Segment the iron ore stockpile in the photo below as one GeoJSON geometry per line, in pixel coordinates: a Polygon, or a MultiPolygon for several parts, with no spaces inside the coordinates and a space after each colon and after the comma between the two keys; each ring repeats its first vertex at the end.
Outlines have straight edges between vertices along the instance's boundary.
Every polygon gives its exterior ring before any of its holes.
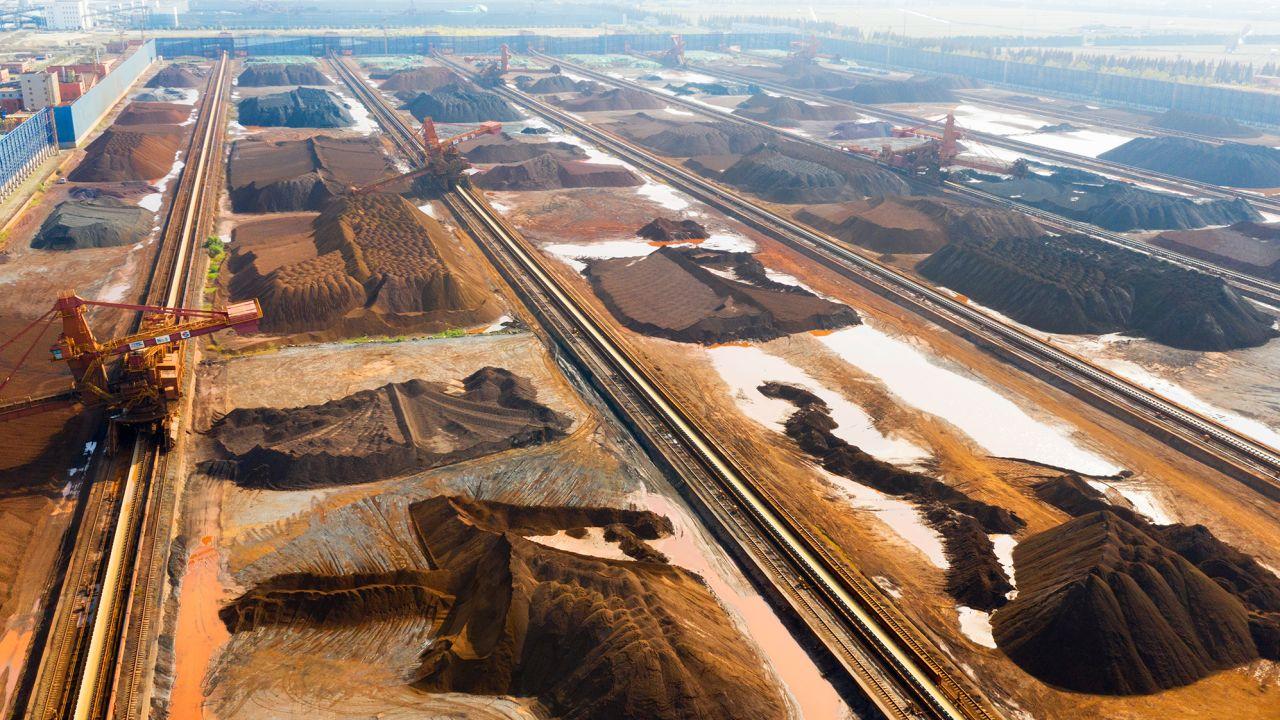
{"type": "MultiPolygon", "coordinates": [[[[437,193],[405,181],[366,188],[405,171],[386,137],[342,130],[255,128],[244,117],[247,94],[240,107],[242,130],[230,153],[222,230],[227,252],[209,276],[213,304],[257,298],[264,310],[260,335],[222,338],[206,348],[197,381],[196,440],[175,545],[183,579],[166,618],[156,704],[173,717],[191,717],[205,707],[221,718],[257,718],[287,686],[300,704],[339,717],[381,715],[396,707],[432,714],[544,713],[581,718],[787,717],[797,715],[797,676],[839,715],[843,702],[810,660],[775,665],[772,643],[787,632],[720,548],[711,542],[669,483],[581,378],[556,359],[470,236],[447,215],[437,193]],[[295,381],[279,382],[286,361],[295,381]]],[[[458,151],[479,165],[473,181],[541,192],[634,192],[644,179],[621,165],[592,162],[579,144],[518,133],[468,139],[458,151]]],[[[456,132],[435,111],[457,109],[465,122],[521,120],[512,108],[428,62],[361,65],[361,78],[382,79],[384,92],[416,93],[403,117],[429,103],[442,138],[456,132]]],[[[785,285],[769,290],[708,274],[706,282],[731,284],[752,313],[802,323],[801,310],[822,306],[854,323],[854,311],[785,285]]],[[[675,221],[654,227],[687,238],[698,225],[675,221]]],[[[704,260],[722,271],[751,259],[727,257],[704,260]]]]}
{"type": "Polygon", "coordinates": [[[1040,208],[1068,218],[1084,221],[1113,231],[1149,230],[1181,230],[1262,220],[1262,216],[1243,198],[1202,200],[1144,189],[1131,183],[1110,180],[1096,174],[1074,169],[1054,167],[1019,178],[999,177],[967,171],[959,175],[982,190],[1040,208]]]}
{"type": "Polygon", "coordinates": [[[1219,145],[1178,137],[1158,137],[1154,138],[1136,138],[1116,148],[1099,155],[1101,159],[1189,179],[1230,187],[1253,188],[1280,188],[1280,150],[1265,146],[1230,142],[1219,145]]]}
{"type": "Polygon", "coordinates": [[[229,197],[235,212],[278,212],[322,209],[329,200],[345,193],[349,188],[374,182],[390,172],[392,167],[376,140],[369,138],[341,138],[320,135],[301,140],[273,140],[265,138],[248,138],[234,143],[228,168],[229,197]]]}
{"type": "MultiPolygon", "coordinates": [[[[1280,519],[1271,485],[1227,449],[1227,432],[1262,447],[1280,445],[1278,310],[1256,299],[1280,274],[1280,233],[1266,198],[1227,193],[1198,199],[1081,169],[1082,159],[905,171],[903,116],[952,109],[974,122],[1016,97],[971,79],[861,66],[789,32],[778,48],[753,32],[732,52],[691,33],[629,44],[626,52],[549,57],[526,49],[594,45],[595,38],[493,38],[477,30],[413,36],[376,34],[163,37],[164,56],[65,163],[0,239],[0,343],[46,312],[60,291],[126,305],[139,301],[212,64],[173,50],[231,45],[227,135],[209,213],[192,246],[191,303],[209,310],[257,300],[263,313],[255,333],[220,333],[189,343],[176,449],[162,457],[172,523],[147,524],[137,557],[160,570],[150,587],[137,675],[149,716],[229,720],[447,717],[597,720],[844,719],[898,716],[887,706],[944,697],[966,718],[1188,718],[1274,719],[1280,680],[1280,519]],[[1122,399],[1117,382],[1147,388],[1182,409],[1160,413],[1122,399]],[[1149,243],[1218,268],[1142,253],[1119,242],[1149,243]],[[844,149],[891,147],[892,163],[844,149]],[[904,654],[870,646],[869,631],[904,654]],[[406,152],[402,124],[423,150],[406,152]]],[[[100,412],[75,408],[13,420],[0,456],[0,705],[15,718],[50,587],[84,487],[106,489],[88,463],[103,438],[100,412]]],[[[1025,96],[1037,116],[1021,136],[1053,147],[1105,134],[1112,162],[1234,187],[1280,189],[1280,138],[1227,117],[1180,110],[1159,114],[1025,96]],[[1117,138],[1102,122],[1146,126],[1117,138]]],[[[32,375],[0,380],[6,399],[66,390],[66,369],[41,362],[32,375]]],[[[89,317],[103,335],[125,335],[137,313],[98,307],[89,317]]],[[[17,365],[27,343],[0,344],[0,365],[17,365]]],[[[960,137],[965,158],[983,154],[979,138],[960,137]]],[[[1015,59],[1018,40],[991,43],[1015,59]]]]}
{"type": "MultiPolygon", "coordinates": [[[[18,336],[23,327],[45,315],[61,293],[71,290],[86,298],[125,303],[141,303],[158,245],[159,230],[194,124],[190,122],[213,65],[201,63],[155,64],[132,82],[94,130],[81,139],[81,149],[64,151],[43,173],[58,167],[57,176],[33,175],[26,186],[5,198],[4,230],[0,235],[0,362],[5,368],[0,403],[68,391],[71,379],[64,363],[48,361],[47,349],[58,341],[61,322],[35,324],[28,333],[18,336]],[[138,96],[162,94],[181,103],[154,104],[138,96]]],[[[96,483],[93,473],[99,465],[90,459],[103,442],[101,410],[54,403],[26,416],[4,418],[0,448],[0,678],[0,716],[30,718],[24,686],[41,665],[44,626],[59,595],[52,589],[62,580],[80,501],[96,483]]],[[[136,314],[101,309],[88,315],[99,339],[129,334],[136,314]]],[[[120,59],[113,54],[102,55],[102,63],[120,59]]]]}
{"type": "Polygon", "coordinates": [[[767,340],[798,332],[821,329],[831,330],[858,323],[857,314],[850,308],[818,297],[802,288],[769,281],[760,262],[747,253],[730,253],[686,248],[664,247],[639,260],[631,258],[592,261],[585,272],[604,303],[621,323],[640,332],[687,342],[713,343],[737,340],[767,340]],[[728,278],[714,270],[728,271],[735,279],[728,278]]]}
{"type": "Polygon", "coordinates": [[[1153,240],[1157,244],[1196,257],[1264,278],[1280,280],[1280,226],[1274,223],[1241,222],[1228,227],[1186,231],[1163,232],[1153,240]]]}
{"type": "Polygon", "coordinates": [[[429,92],[419,92],[406,99],[403,108],[419,120],[430,117],[436,122],[449,123],[470,123],[486,121],[510,122],[520,120],[521,116],[505,101],[493,93],[455,82],[435,89],[429,92]]]}
{"type": "Polygon", "coordinates": [[[258,298],[263,307],[262,329],[272,333],[320,333],[346,337],[413,330],[438,331],[449,327],[468,326],[498,317],[492,300],[474,263],[459,253],[450,232],[403,198],[385,193],[332,199],[309,224],[294,218],[253,222],[237,228],[227,266],[232,273],[228,288],[233,300],[258,298]]]}

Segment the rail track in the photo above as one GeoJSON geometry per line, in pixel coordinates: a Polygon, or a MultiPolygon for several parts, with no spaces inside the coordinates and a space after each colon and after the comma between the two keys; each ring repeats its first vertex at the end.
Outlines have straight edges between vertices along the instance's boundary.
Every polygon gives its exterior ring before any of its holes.
{"type": "MultiPolygon", "coordinates": [[[[1150,255],[1221,278],[1243,295],[1275,308],[1280,308],[1280,283],[1212,263],[1093,225],[980,190],[962,182],[946,182],[944,190],[984,204],[1013,210],[1036,218],[1040,223],[1058,231],[1082,234],[1113,244],[1150,255]]],[[[657,95],[669,102],[702,114],[760,128],[784,136],[793,141],[826,149],[839,149],[839,145],[796,133],[754,119],[717,111],[691,100],[655,92],[652,88],[549,56],[532,53],[545,61],[558,63],[574,72],[599,80],[657,95]]],[[[849,107],[865,113],[878,112],[881,116],[890,117],[876,108],[855,104],[773,83],[767,83],[716,69],[698,68],[699,72],[723,77],[738,82],[751,82],[764,88],[802,99],[849,107]]],[[[912,116],[902,115],[896,119],[915,125],[928,122],[912,116]]]]}
{"type": "MultiPolygon", "coordinates": [[[[91,462],[95,479],[86,489],[85,510],[76,532],[57,603],[52,607],[49,628],[23,718],[35,720],[85,720],[109,717],[134,718],[142,715],[139,697],[153,644],[150,636],[166,559],[155,548],[168,545],[156,536],[168,530],[164,509],[173,507],[167,459],[155,437],[141,432],[117,455],[105,458],[100,447],[91,462]]],[[[173,198],[166,214],[163,233],[145,290],[145,305],[181,305],[188,295],[191,262],[200,244],[202,226],[208,218],[208,179],[221,171],[220,157],[226,117],[225,102],[230,63],[224,54],[211,74],[173,198]]]]}
{"type": "MultiPolygon", "coordinates": [[[[538,115],[606,149],[660,179],[798,249],[894,301],[969,338],[1101,408],[1127,420],[1195,458],[1225,472],[1270,499],[1280,501],[1280,454],[1277,450],[1097,366],[1080,357],[976,309],[906,275],[858,253],[844,243],[767,210],[728,189],[674,165],[624,139],[513,89],[499,86],[495,91],[538,115]]],[[[617,83],[615,78],[595,74],[599,79],[617,83]]],[[[576,72],[586,71],[561,61],[576,72]]]]}
{"type": "MultiPolygon", "coordinates": [[[[938,659],[923,636],[860,572],[832,556],[827,544],[786,508],[697,422],[666,389],[661,373],[648,367],[574,289],[561,284],[538,251],[489,206],[482,193],[465,184],[442,198],[452,213],[471,234],[556,340],[617,400],[613,404],[650,438],[646,445],[662,454],[680,448],[673,463],[704,506],[745,548],[742,553],[763,565],[762,571],[783,598],[873,703],[891,718],[993,719],[999,715],[977,689],[957,680],[957,672],[938,659]]],[[[403,119],[340,58],[333,57],[333,66],[401,147],[418,143],[403,119]]],[[[420,146],[410,150],[410,158],[422,155],[420,146]]]]}

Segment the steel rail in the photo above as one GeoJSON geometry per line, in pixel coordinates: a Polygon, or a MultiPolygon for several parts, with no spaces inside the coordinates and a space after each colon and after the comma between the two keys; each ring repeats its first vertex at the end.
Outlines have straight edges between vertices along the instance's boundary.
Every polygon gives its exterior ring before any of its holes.
{"type": "MultiPolygon", "coordinates": [[[[1243,294],[1275,308],[1280,308],[1280,283],[1191,256],[1150,243],[988,192],[960,182],[947,182],[944,189],[973,200],[1027,214],[1055,230],[1082,234],[1222,278],[1243,294]]],[[[826,149],[840,149],[838,144],[813,138],[751,118],[717,111],[689,99],[657,92],[653,89],[626,79],[619,78],[539,53],[531,53],[537,57],[554,62],[595,79],[657,95],[674,104],[710,116],[756,127],[784,136],[793,141],[826,149]]],[[[741,82],[751,82],[761,87],[797,98],[844,106],[866,113],[878,112],[887,117],[895,114],[881,112],[877,109],[777,84],[760,81],[726,71],[699,67],[697,71],[741,82]]],[[[903,115],[897,120],[918,124],[924,121],[920,118],[903,115]]]]}
{"type": "Polygon", "coordinates": [[[1000,321],[898,271],[869,259],[837,240],[771,212],[725,188],[674,165],[624,139],[510,88],[498,87],[495,91],[562,127],[608,149],[658,177],[795,246],[818,249],[828,261],[847,268],[893,292],[903,304],[966,329],[1057,378],[1062,379],[1179,439],[1181,448],[1194,449],[1220,461],[1232,476],[1273,500],[1280,500],[1280,455],[1277,450],[1112,373],[1016,327],[1000,321]]]}
{"type": "MultiPolygon", "coordinates": [[[[916,631],[861,574],[831,556],[825,544],[788,512],[693,420],[662,387],[663,382],[630,356],[624,345],[573,291],[562,287],[536,251],[489,206],[480,193],[466,185],[445,196],[446,205],[470,230],[495,237],[561,313],[571,320],[578,336],[587,340],[627,385],[637,392],[681,442],[735,500],[741,510],[802,575],[854,636],[870,646],[914,700],[905,705],[892,702],[891,693],[867,679],[867,669],[858,667],[858,657],[836,655],[867,694],[889,717],[915,717],[991,719],[994,712],[978,702],[925,648],[916,631]]],[[[371,90],[339,59],[333,59],[336,67],[357,94],[375,103],[375,113],[402,138],[413,138],[405,123],[371,90]]]]}
{"type": "MultiPolygon", "coordinates": [[[[128,640],[126,618],[138,579],[135,553],[143,544],[145,527],[164,462],[158,446],[150,435],[141,434],[134,438],[123,483],[113,495],[98,487],[90,487],[89,521],[69,560],[72,576],[54,610],[54,638],[41,659],[36,691],[26,717],[44,720],[104,718],[113,700],[114,678],[119,669],[119,655],[128,640]],[[76,608],[78,594],[96,586],[98,590],[85,641],[76,608]]],[[[209,157],[217,145],[229,64],[224,54],[211,76],[173,197],[169,206],[160,243],[145,292],[146,304],[176,305],[186,292],[199,219],[196,208],[202,200],[206,176],[215,165],[209,157]]]]}

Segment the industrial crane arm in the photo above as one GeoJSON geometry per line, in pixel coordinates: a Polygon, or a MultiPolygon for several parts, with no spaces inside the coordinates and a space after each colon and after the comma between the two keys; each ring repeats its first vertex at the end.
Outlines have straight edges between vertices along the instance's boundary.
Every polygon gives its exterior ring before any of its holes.
{"type": "MultiPolygon", "coordinates": [[[[235,329],[241,333],[255,332],[263,311],[256,299],[232,304],[222,311],[130,305],[89,301],[83,301],[83,304],[141,310],[179,316],[198,317],[198,320],[149,328],[139,333],[102,341],[99,355],[116,355],[201,336],[225,329],[235,329]]],[[[63,359],[63,346],[54,346],[53,353],[55,361],[63,359]]]]}

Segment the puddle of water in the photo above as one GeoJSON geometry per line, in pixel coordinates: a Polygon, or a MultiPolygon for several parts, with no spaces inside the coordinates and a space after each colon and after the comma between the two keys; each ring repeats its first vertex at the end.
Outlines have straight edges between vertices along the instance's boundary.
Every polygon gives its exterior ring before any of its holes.
{"type": "Polygon", "coordinates": [[[871,418],[864,410],[845,399],[842,395],[825,387],[802,369],[755,346],[725,346],[707,348],[707,354],[721,378],[726,382],[739,409],[750,418],[774,431],[783,432],[786,419],[797,409],[787,400],[769,398],[759,392],[758,387],[769,380],[802,386],[825,401],[838,427],[833,431],[836,435],[878,459],[895,464],[910,464],[920,462],[930,456],[927,451],[903,439],[885,437],[874,425],[871,418]]]}
{"type": "Polygon", "coordinates": [[[637,188],[637,193],[642,196],[651,200],[666,209],[677,212],[689,208],[691,203],[683,194],[670,186],[647,179],[645,184],[637,188]]]}
{"type": "Polygon", "coordinates": [[[991,455],[1029,460],[1092,475],[1107,476],[1117,474],[1122,469],[1104,458],[1077,445],[1071,438],[1071,428],[1049,425],[1032,418],[1013,402],[981,382],[935,364],[926,352],[866,324],[835,331],[818,339],[848,363],[881,380],[897,397],[918,410],[935,415],[958,427],[991,455]]]}

